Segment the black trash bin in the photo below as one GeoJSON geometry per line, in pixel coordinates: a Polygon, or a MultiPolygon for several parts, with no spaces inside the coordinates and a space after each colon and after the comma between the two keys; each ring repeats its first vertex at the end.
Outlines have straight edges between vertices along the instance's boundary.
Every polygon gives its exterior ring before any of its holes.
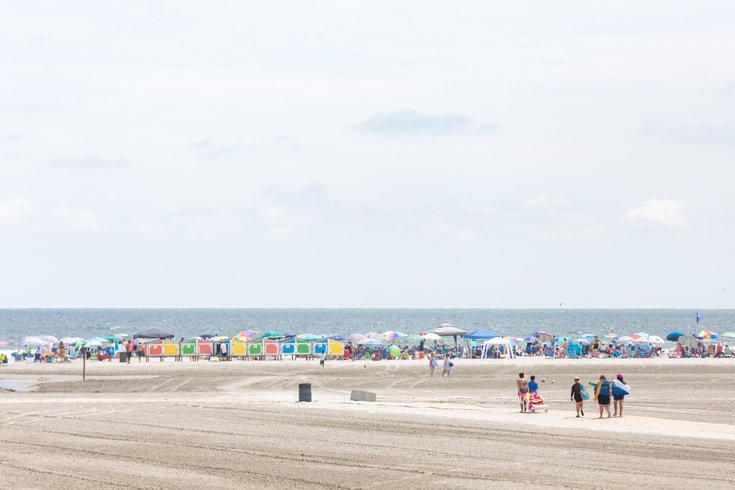
{"type": "Polygon", "coordinates": [[[299,385],[299,402],[311,402],[312,400],[311,387],[311,383],[304,383],[299,385]]]}

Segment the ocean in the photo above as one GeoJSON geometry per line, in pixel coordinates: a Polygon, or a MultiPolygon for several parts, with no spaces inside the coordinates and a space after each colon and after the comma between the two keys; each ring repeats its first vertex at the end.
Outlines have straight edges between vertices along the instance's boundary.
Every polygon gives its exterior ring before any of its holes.
{"type": "Polygon", "coordinates": [[[261,332],[273,330],[292,333],[345,334],[392,330],[408,333],[416,333],[428,330],[441,323],[447,322],[466,330],[484,328],[508,335],[522,337],[535,330],[545,330],[557,335],[572,337],[587,333],[604,334],[611,332],[627,334],[641,331],[662,336],[674,330],[690,333],[704,328],[718,332],[735,331],[735,310],[699,310],[702,320],[696,325],[696,310],[660,309],[0,309],[0,340],[8,341],[12,347],[22,336],[31,335],[77,336],[84,338],[122,333],[131,334],[145,328],[154,327],[169,331],[179,338],[186,338],[206,333],[222,335],[232,335],[244,329],[252,329],[261,332]]]}

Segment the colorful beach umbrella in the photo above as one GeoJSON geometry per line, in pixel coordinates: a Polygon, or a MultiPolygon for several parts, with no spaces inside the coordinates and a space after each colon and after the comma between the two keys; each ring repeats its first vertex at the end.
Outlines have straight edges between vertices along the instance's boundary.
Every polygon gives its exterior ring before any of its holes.
{"type": "Polygon", "coordinates": [[[372,348],[381,348],[386,346],[387,344],[385,342],[374,339],[367,338],[362,340],[361,344],[363,347],[372,348]]]}
{"type": "Polygon", "coordinates": [[[8,347],[9,345],[10,344],[6,341],[0,341],[0,347],[8,347]]]}
{"type": "Polygon", "coordinates": [[[715,340],[718,336],[717,333],[706,329],[702,329],[696,336],[697,337],[710,339],[711,338],[715,338],[715,340]]]}
{"type": "Polygon", "coordinates": [[[552,340],[554,336],[550,333],[542,330],[538,330],[540,331],[532,332],[528,336],[533,336],[538,338],[540,342],[547,342],[552,340]]]}
{"type": "Polygon", "coordinates": [[[393,331],[386,331],[382,333],[381,332],[381,337],[387,340],[395,340],[407,337],[407,334],[401,332],[393,331]]]}
{"type": "Polygon", "coordinates": [[[603,337],[606,339],[615,339],[618,335],[615,333],[610,332],[603,337]]]}

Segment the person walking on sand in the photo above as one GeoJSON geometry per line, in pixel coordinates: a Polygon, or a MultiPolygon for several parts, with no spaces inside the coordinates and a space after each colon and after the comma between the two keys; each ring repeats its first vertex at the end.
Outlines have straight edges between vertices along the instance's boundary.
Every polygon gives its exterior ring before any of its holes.
{"type": "Polygon", "coordinates": [[[525,413],[527,411],[527,407],[528,399],[527,395],[529,391],[528,385],[528,381],[524,377],[524,373],[519,373],[519,377],[516,381],[517,383],[518,395],[520,399],[520,403],[521,413],[525,413]]]}
{"type": "Polygon", "coordinates": [[[622,373],[618,373],[616,377],[616,381],[612,382],[612,387],[613,405],[614,411],[613,416],[623,417],[623,403],[627,392],[617,385],[619,384],[626,385],[622,373]]]}
{"type": "Polygon", "coordinates": [[[325,366],[326,355],[326,352],[323,351],[320,355],[320,366],[323,370],[325,366]]]}
{"type": "Polygon", "coordinates": [[[127,364],[130,364],[133,354],[133,345],[132,340],[128,340],[125,346],[127,360],[127,364]]]}
{"type": "Polygon", "coordinates": [[[445,377],[445,374],[448,378],[450,376],[453,363],[451,362],[450,355],[446,353],[443,363],[443,368],[442,377],[445,377]]]}
{"type": "Polygon", "coordinates": [[[438,362],[437,358],[434,354],[433,352],[429,351],[428,355],[428,359],[430,370],[430,377],[433,377],[434,371],[438,364],[438,362]]]}
{"type": "Polygon", "coordinates": [[[599,419],[603,418],[603,411],[606,410],[609,418],[611,417],[610,406],[611,384],[604,375],[601,375],[598,381],[594,399],[598,401],[599,407],[599,419]]]}
{"type": "Polygon", "coordinates": [[[570,400],[572,400],[575,402],[576,410],[576,417],[584,416],[583,406],[584,402],[583,391],[582,393],[583,388],[580,383],[580,379],[578,376],[574,378],[574,383],[571,388],[570,400]]]}

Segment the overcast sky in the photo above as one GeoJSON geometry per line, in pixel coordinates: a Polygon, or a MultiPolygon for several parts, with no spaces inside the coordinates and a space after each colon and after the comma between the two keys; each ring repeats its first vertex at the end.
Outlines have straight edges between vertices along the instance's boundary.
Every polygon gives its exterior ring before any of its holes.
{"type": "Polygon", "coordinates": [[[735,307],[735,5],[730,1],[406,1],[2,1],[0,20],[0,307],[559,307],[735,307]]]}

